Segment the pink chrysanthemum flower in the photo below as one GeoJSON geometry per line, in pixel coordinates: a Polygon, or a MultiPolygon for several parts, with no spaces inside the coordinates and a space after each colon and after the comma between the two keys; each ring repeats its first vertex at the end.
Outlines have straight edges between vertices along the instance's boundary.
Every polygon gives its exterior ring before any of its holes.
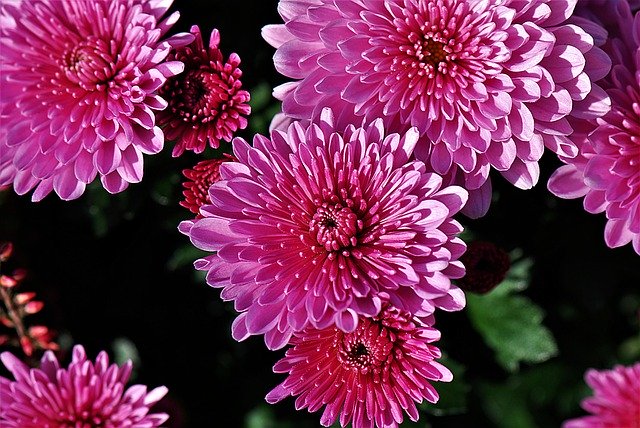
{"type": "Polygon", "coordinates": [[[429,315],[438,307],[447,310],[460,310],[464,305],[464,294],[449,280],[464,275],[464,267],[457,260],[466,247],[457,236],[463,227],[451,217],[466,203],[467,191],[457,186],[443,187],[441,176],[426,172],[423,162],[409,160],[419,136],[414,128],[403,134],[386,134],[381,119],[361,128],[336,129],[331,111],[325,108],[319,122],[304,127],[296,121],[285,131],[273,131],[270,139],[257,134],[252,147],[239,137],[233,141],[234,154],[240,162],[223,163],[220,168],[221,180],[211,186],[209,192],[212,203],[201,208],[202,219],[182,222],[180,228],[199,249],[218,252],[195,263],[198,269],[208,271],[207,281],[211,286],[223,288],[222,299],[233,300],[240,314],[233,324],[233,336],[238,340],[257,334],[265,334],[266,345],[272,349],[284,346],[293,332],[311,326],[318,328],[336,327],[347,332],[356,330],[359,315],[376,316],[381,308],[381,296],[386,295],[397,308],[416,314],[429,315]]]}
{"type": "Polygon", "coordinates": [[[636,253],[640,254],[640,13],[633,15],[626,1],[612,2],[605,10],[615,18],[614,25],[606,25],[611,33],[603,48],[611,56],[613,64],[611,73],[601,82],[612,101],[612,108],[604,117],[581,124],[582,131],[576,138],[580,144],[580,154],[572,159],[560,157],[567,165],[560,167],[552,176],[548,184],[549,190],[557,196],[570,199],[584,197],[584,209],[592,214],[605,212],[607,219],[604,236],[606,244],[612,248],[622,246],[631,242],[636,253]]]}
{"type": "Polygon", "coordinates": [[[532,187],[539,178],[538,162],[545,148],[568,157],[576,156],[577,148],[567,137],[572,131],[566,119],[571,115],[597,117],[607,110],[606,96],[591,83],[608,72],[607,58],[593,44],[592,38],[576,25],[564,25],[578,0],[506,0],[502,1],[456,0],[360,0],[349,1],[313,0],[303,1],[281,0],[278,7],[285,25],[270,25],[263,28],[263,37],[277,49],[274,58],[276,70],[295,81],[276,87],[274,95],[283,101],[283,113],[294,118],[316,120],[323,106],[332,107],[340,126],[381,117],[390,132],[401,132],[415,125],[422,136],[415,153],[434,171],[470,190],[470,201],[464,212],[474,218],[483,215],[489,207],[491,193],[489,170],[495,169],[516,186],[524,189],[532,187]]]}
{"type": "Polygon", "coordinates": [[[64,200],[79,198],[86,186],[99,175],[105,189],[113,194],[122,191],[131,183],[138,183],[143,177],[143,154],[156,154],[163,148],[164,138],[161,129],[155,123],[155,110],[163,110],[168,103],[155,93],[167,78],[182,71],[184,65],[177,61],[163,62],[174,44],[189,43],[192,35],[176,36],[166,41],[160,40],[177,19],[178,13],[160,21],[173,0],[34,0],[19,2],[2,2],[0,63],[2,91],[0,109],[0,186],[12,184],[17,194],[24,194],[35,188],[32,199],[37,202],[53,190],[64,200]]]}
{"type": "Polygon", "coordinates": [[[598,371],[594,369],[587,371],[585,378],[586,382],[593,390],[593,396],[582,400],[582,408],[592,415],[578,418],[567,421],[563,424],[563,428],[640,428],[640,361],[629,367],[617,366],[610,370],[598,371]]]}
{"type": "Polygon", "coordinates": [[[203,216],[198,212],[203,205],[211,203],[208,192],[210,186],[214,183],[221,179],[219,170],[220,166],[223,162],[236,161],[234,157],[225,153],[222,158],[206,160],[199,162],[191,169],[187,169],[183,170],[183,174],[188,180],[182,184],[184,189],[183,192],[184,200],[179,202],[180,205],[190,210],[192,213],[197,214],[197,219],[203,216]]]}
{"type": "Polygon", "coordinates": [[[250,114],[250,93],[242,89],[240,63],[240,57],[233,52],[225,62],[219,48],[220,34],[216,28],[211,33],[208,49],[204,47],[201,33],[198,25],[193,25],[190,32],[196,37],[190,45],[181,47],[172,52],[168,57],[185,63],[185,72],[176,77],[169,79],[160,92],[169,102],[168,108],[158,115],[158,120],[164,131],[167,139],[176,141],[172,154],[179,157],[185,150],[191,150],[197,153],[203,152],[207,145],[217,149],[220,139],[230,142],[235,132],[246,127],[248,122],[246,116],[250,114]]]}
{"type": "Polygon", "coordinates": [[[39,368],[30,368],[9,352],[4,352],[0,357],[5,367],[13,374],[15,382],[0,376],[0,425],[9,428],[28,428],[103,427],[107,428],[128,427],[158,427],[168,419],[168,414],[149,414],[151,407],[167,393],[166,387],[160,387],[148,392],[146,386],[134,385],[125,390],[125,386],[131,373],[132,366],[130,361],[119,367],[115,364],[109,365],[108,357],[105,352],[101,352],[94,363],[86,358],[85,352],[82,346],[74,346],[72,362],[67,369],[61,368],[54,354],[50,350],[44,354],[39,368]]]}
{"type": "Polygon", "coordinates": [[[412,421],[418,421],[419,415],[415,403],[421,403],[425,399],[432,403],[437,402],[439,397],[431,381],[452,381],[452,373],[434,359],[441,357],[439,349],[430,344],[440,338],[439,331],[423,323],[409,314],[387,306],[374,318],[361,318],[357,328],[352,332],[346,333],[335,327],[320,330],[308,329],[295,333],[284,358],[275,364],[273,372],[290,374],[286,380],[267,395],[266,400],[272,404],[280,401],[291,395],[298,396],[295,403],[296,409],[308,408],[311,413],[326,405],[320,421],[323,426],[331,426],[338,418],[342,428],[350,422],[357,428],[396,428],[403,420],[403,412],[407,413],[412,421]]]}

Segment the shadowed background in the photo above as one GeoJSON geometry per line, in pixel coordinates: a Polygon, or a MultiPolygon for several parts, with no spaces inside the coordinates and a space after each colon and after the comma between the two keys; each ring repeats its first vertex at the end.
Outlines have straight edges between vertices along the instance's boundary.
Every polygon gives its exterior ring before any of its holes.
{"type": "MultiPolygon", "coordinates": [[[[83,344],[91,358],[104,348],[115,358],[131,357],[136,359],[135,383],[169,387],[168,397],[160,403],[171,416],[169,427],[305,428],[319,426],[320,413],[295,412],[292,398],[272,407],[265,404],[264,395],[285,377],[271,373],[272,365],[284,352],[268,352],[259,336],[237,344],[230,335],[233,307],[219,299],[219,291],[206,285],[203,275],[193,270],[192,261],[200,255],[177,230],[178,223],[191,217],[189,211],[177,205],[181,198],[181,170],[220,153],[210,149],[199,156],[189,152],[176,160],[170,156],[171,142],[160,155],[145,157],[144,180],[118,195],[110,195],[94,182],[77,201],[64,202],[51,195],[37,204],[8,190],[0,193],[0,240],[11,240],[16,245],[11,265],[28,269],[29,275],[21,289],[36,291],[46,308],[34,318],[59,332],[62,347],[74,343],[83,344]]],[[[419,423],[405,426],[458,427],[462,426],[535,427],[557,426],[567,418],[582,414],[577,403],[588,392],[581,377],[588,367],[603,368],[640,359],[638,321],[640,261],[629,245],[620,249],[607,249],[603,237],[605,218],[584,213],[580,201],[557,200],[546,189],[546,180],[560,162],[546,154],[542,161],[541,182],[531,191],[520,191],[494,175],[495,200],[487,216],[477,221],[460,219],[474,238],[492,241],[508,251],[516,251],[533,260],[529,287],[521,293],[544,310],[544,324],[557,340],[557,355],[539,364],[521,364],[519,372],[507,372],[495,360],[494,353],[472,325],[466,312],[438,315],[436,326],[443,332],[440,346],[456,364],[456,380],[441,393],[451,403],[435,410],[427,405],[419,423]]],[[[176,0],[172,9],[182,12],[173,32],[188,31],[192,24],[198,24],[207,40],[212,28],[221,30],[221,48],[225,58],[233,51],[241,55],[244,88],[251,92],[254,111],[247,129],[237,134],[249,140],[254,132],[264,133],[277,104],[269,95],[272,87],[285,81],[273,69],[273,49],[259,36],[262,25],[280,23],[275,0],[176,0]]]]}

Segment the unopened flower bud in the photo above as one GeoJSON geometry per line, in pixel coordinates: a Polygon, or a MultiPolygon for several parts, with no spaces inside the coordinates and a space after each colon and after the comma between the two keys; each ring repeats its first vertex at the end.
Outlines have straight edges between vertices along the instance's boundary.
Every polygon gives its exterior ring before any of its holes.
{"type": "Polygon", "coordinates": [[[503,281],[510,267],[510,259],[508,254],[503,250],[491,242],[475,241],[469,244],[466,251],[460,258],[466,269],[466,275],[457,281],[457,285],[464,290],[480,294],[484,294],[490,291],[503,281]]]}
{"type": "Polygon", "coordinates": [[[24,353],[28,356],[31,356],[33,352],[33,346],[29,337],[21,337],[20,340],[20,344],[24,353]]]}
{"type": "Polygon", "coordinates": [[[38,312],[42,309],[44,305],[43,302],[39,301],[29,301],[24,307],[24,309],[25,313],[30,314],[34,314],[38,312]]]}
{"type": "Polygon", "coordinates": [[[13,244],[10,242],[2,242],[4,243],[0,243],[0,262],[3,262],[9,259],[12,253],[13,249],[13,244]]]}
{"type": "Polygon", "coordinates": [[[32,292],[22,292],[24,293],[20,293],[15,296],[14,301],[19,305],[24,305],[30,301],[35,297],[36,293],[32,292]]]}
{"type": "Polygon", "coordinates": [[[14,326],[14,324],[7,316],[3,315],[1,316],[0,317],[0,323],[5,326],[9,328],[13,328],[14,326]]]}
{"type": "Polygon", "coordinates": [[[0,286],[7,288],[11,288],[18,284],[18,283],[13,277],[5,275],[0,275],[0,286]]]}

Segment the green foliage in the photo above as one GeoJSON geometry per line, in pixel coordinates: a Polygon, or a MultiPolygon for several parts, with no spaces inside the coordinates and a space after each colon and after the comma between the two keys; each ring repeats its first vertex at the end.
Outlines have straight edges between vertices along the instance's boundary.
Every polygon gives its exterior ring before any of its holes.
{"type": "Polygon", "coordinates": [[[480,382],[478,386],[478,392],[482,400],[483,410],[498,428],[533,428],[541,426],[551,426],[554,417],[549,410],[557,410],[562,413],[576,406],[580,398],[586,393],[584,383],[576,386],[572,383],[570,368],[559,362],[548,362],[528,369],[520,373],[511,375],[504,381],[498,383],[480,382]]]}
{"type": "Polygon", "coordinates": [[[268,134],[269,125],[272,119],[280,110],[280,103],[272,95],[272,87],[266,82],[262,82],[250,91],[251,95],[250,105],[252,110],[249,120],[249,129],[252,134],[260,134],[264,135],[268,134]]]}
{"type": "Polygon", "coordinates": [[[487,345],[495,351],[497,362],[508,371],[513,372],[518,370],[520,362],[537,363],[545,361],[557,354],[557,346],[551,333],[542,323],[544,313],[542,309],[526,297],[516,294],[527,287],[529,274],[532,263],[530,259],[522,259],[513,265],[506,280],[491,292],[483,296],[467,295],[467,312],[474,327],[483,337],[487,345]]]}
{"type": "Polygon", "coordinates": [[[137,372],[141,365],[139,353],[135,344],[129,339],[125,337],[118,337],[113,341],[111,346],[114,354],[114,362],[121,366],[128,361],[131,361],[133,365],[131,379],[135,379],[137,375],[137,372]]]}
{"type": "Polygon", "coordinates": [[[171,256],[167,263],[167,270],[173,271],[191,264],[196,260],[205,256],[209,254],[209,253],[199,249],[187,242],[183,245],[177,248],[171,256]]]}
{"type": "Polygon", "coordinates": [[[277,419],[272,406],[266,404],[262,404],[252,410],[246,415],[244,428],[312,428],[312,426],[306,424],[300,425],[290,421],[281,421],[277,419]]]}

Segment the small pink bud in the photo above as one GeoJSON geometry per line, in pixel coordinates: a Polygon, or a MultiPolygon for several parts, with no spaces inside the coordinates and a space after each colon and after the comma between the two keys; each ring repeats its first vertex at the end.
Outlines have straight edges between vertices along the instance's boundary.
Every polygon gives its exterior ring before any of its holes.
{"type": "Polygon", "coordinates": [[[32,301],[27,303],[24,307],[24,309],[25,313],[30,314],[34,314],[38,312],[43,308],[44,304],[43,302],[39,301],[32,301]]]}
{"type": "Polygon", "coordinates": [[[58,345],[54,342],[39,342],[39,344],[43,349],[56,351],[60,349],[58,345]]]}
{"type": "Polygon", "coordinates": [[[29,335],[34,338],[37,339],[44,336],[48,335],[50,333],[48,328],[45,326],[37,325],[29,328],[28,331],[29,335]]]}
{"type": "Polygon", "coordinates": [[[0,346],[2,346],[8,343],[10,339],[11,338],[7,335],[0,335],[0,346]]]}
{"type": "Polygon", "coordinates": [[[54,333],[45,326],[34,326],[30,328],[29,327],[28,331],[31,338],[36,342],[39,347],[44,349],[55,350],[59,349],[58,345],[52,341],[54,337],[54,333]]]}
{"type": "Polygon", "coordinates": [[[4,316],[0,316],[0,323],[9,328],[13,328],[14,326],[13,322],[7,317],[3,315],[4,316]]]}
{"type": "Polygon", "coordinates": [[[9,259],[12,253],[13,249],[13,244],[10,242],[2,242],[4,243],[0,243],[0,262],[3,262],[9,259]]]}
{"type": "Polygon", "coordinates": [[[20,343],[24,353],[28,356],[31,356],[33,352],[33,346],[29,337],[23,337],[21,338],[20,339],[20,343]]]}
{"type": "Polygon", "coordinates": [[[36,293],[34,292],[24,292],[16,295],[14,299],[17,304],[19,305],[23,305],[30,301],[35,297],[36,293]]]}
{"type": "Polygon", "coordinates": [[[6,288],[10,288],[14,287],[18,283],[13,277],[5,275],[0,275],[0,285],[6,288]]]}

